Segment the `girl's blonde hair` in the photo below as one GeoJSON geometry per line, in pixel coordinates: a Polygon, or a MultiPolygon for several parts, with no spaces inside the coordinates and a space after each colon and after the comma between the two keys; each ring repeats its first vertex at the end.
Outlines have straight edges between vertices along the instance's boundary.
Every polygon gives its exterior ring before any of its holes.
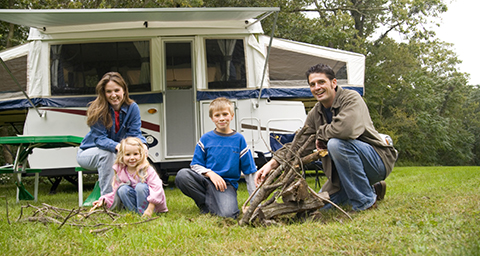
{"type": "Polygon", "coordinates": [[[231,115],[233,116],[234,114],[234,107],[232,102],[228,99],[224,97],[219,97],[212,101],[209,106],[209,117],[212,118],[213,112],[225,109],[228,109],[231,115]]]}
{"type": "Polygon", "coordinates": [[[147,179],[147,174],[146,169],[150,166],[149,162],[147,158],[147,151],[143,145],[142,141],[136,137],[127,137],[120,142],[120,147],[116,158],[115,163],[123,167],[127,165],[124,160],[124,157],[126,145],[137,147],[140,153],[140,160],[137,165],[136,171],[134,177],[139,177],[143,183],[147,179]]]}
{"type": "Polygon", "coordinates": [[[105,87],[108,82],[112,81],[121,86],[124,92],[123,102],[130,106],[134,101],[129,98],[128,87],[122,76],[117,72],[107,72],[98,83],[96,87],[96,91],[97,97],[94,101],[90,102],[87,111],[87,125],[92,126],[100,120],[104,126],[108,129],[112,128],[113,123],[111,115],[109,113],[109,104],[106,98],[105,91],[105,87]]]}

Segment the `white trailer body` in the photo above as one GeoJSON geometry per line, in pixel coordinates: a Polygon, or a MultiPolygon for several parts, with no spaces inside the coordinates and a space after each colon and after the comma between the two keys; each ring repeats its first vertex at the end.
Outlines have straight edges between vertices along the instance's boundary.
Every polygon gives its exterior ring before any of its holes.
{"type": "MultiPolygon", "coordinates": [[[[291,99],[312,97],[306,81],[305,70],[318,63],[328,63],[337,73],[339,85],[364,93],[364,55],[265,36],[258,18],[280,10],[276,8],[165,8],[159,9],[37,10],[0,10],[0,20],[30,27],[29,42],[24,45],[0,52],[0,56],[12,69],[36,108],[13,86],[4,70],[0,70],[0,122],[8,122],[8,111],[28,110],[25,120],[23,134],[28,135],[70,135],[83,136],[90,130],[86,123],[86,105],[95,98],[94,87],[104,73],[108,71],[120,72],[129,85],[130,96],[140,105],[143,132],[150,146],[149,157],[160,172],[173,174],[178,169],[189,165],[196,143],[202,134],[213,129],[213,124],[208,116],[208,103],[219,96],[230,98],[235,104],[235,116],[232,128],[243,134],[256,157],[258,152],[269,152],[269,132],[293,133],[302,126],[306,116],[303,103],[291,99]],[[268,65],[265,65],[269,44],[271,48],[268,65]]],[[[34,168],[70,168],[78,166],[75,159],[77,149],[63,149],[35,150],[30,158],[30,165],[34,168]]]]}

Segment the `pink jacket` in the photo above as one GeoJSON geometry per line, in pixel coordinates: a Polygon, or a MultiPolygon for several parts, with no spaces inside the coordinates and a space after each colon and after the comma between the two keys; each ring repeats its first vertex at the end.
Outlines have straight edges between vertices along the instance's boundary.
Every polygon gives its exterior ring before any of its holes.
{"type": "MultiPolygon", "coordinates": [[[[165,195],[163,188],[163,184],[161,180],[155,170],[150,166],[147,170],[147,176],[145,182],[148,186],[150,195],[147,197],[147,201],[151,203],[155,204],[155,212],[159,213],[168,211],[165,195]]],[[[116,192],[120,184],[130,182],[131,187],[135,188],[138,183],[141,182],[140,178],[138,177],[133,178],[127,171],[127,167],[116,164],[112,167],[117,173],[118,178],[120,182],[114,177],[113,191],[107,194],[100,197],[98,201],[105,199],[106,206],[110,208],[113,203],[116,192]]]]}

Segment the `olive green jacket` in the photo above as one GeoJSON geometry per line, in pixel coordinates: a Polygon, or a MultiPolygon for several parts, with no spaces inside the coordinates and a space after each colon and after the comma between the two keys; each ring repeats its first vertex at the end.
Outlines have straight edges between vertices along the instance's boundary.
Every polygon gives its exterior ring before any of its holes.
{"type": "MultiPolygon", "coordinates": [[[[316,134],[316,139],[322,141],[326,144],[330,138],[336,138],[345,140],[356,139],[370,144],[377,152],[385,165],[386,171],[386,176],[390,175],[397,157],[397,152],[393,146],[387,144],[382,136],[375,129],[366,104],[360,95],[356,91],[343,89],[338,85],[336,93],[331,109],[332,113],[332,121],[329,125],[323,111],[323,106],[319,101],[308,114],[305,124],[308,127],[304,133],[298,140],[299,145],[303,145],[306,140],[313,134],[316,134]]],[[[332,170],[332,162],[328,155],[322,158],[323,170],[328,179],[326,183],[322,186],[322,191],[327,191],[330,195],[340,190],[340,184],[337,172],[332,170]]],[[[281,163],[286,152],[285,147],[289,147],[289,144],[285,144],[285,146],[274,154],[274,159],[281,163]]],[[[302,156],[309,154],[316,148],[315,141],[309,145],[302,156]]]]}

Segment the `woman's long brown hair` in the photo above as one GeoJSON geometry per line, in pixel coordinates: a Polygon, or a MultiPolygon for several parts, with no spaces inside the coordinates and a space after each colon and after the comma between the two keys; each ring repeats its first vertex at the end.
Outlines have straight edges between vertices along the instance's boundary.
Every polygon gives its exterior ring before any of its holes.
{"type": "Polygon", "coordinates": [[[128,87],[122,76],[117,72],[107,72],[98,83],[96,87],[96,91],[97,97],[94,101],[90,102],[87,111],[87,125],[92,126],[100,120],[107,129],[111,128],[113,124],[112,118],[109,112],[109,104],[106,98],[105,91],[105,87],[108,82],[112,81],[122,87],[124,92],[123,103],[124,103],[129,105],[135,101],[129,98],[128,87]]]}

